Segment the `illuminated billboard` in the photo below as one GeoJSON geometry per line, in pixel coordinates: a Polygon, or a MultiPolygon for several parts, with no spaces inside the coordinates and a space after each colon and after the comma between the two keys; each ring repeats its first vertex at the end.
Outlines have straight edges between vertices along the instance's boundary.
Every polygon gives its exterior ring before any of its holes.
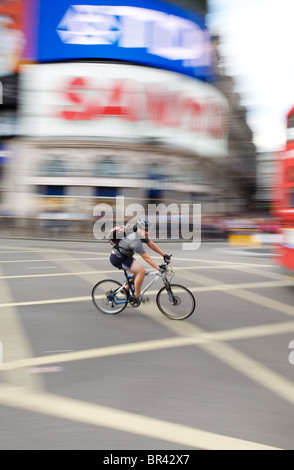
{"type": "Polygon", "coordinates": [[[211,77],[212,61],[210,39],[203,17],[195,13],[162,1],[152,0],[78,0],[74,2],[70,0],[59,0],[55,2],[51,0],[30,0],[31,8],[38,12],[38,19],[34,22],[38,30],[36,35],[31,29],[27,32],[27,45],[26,54],[32,59],[41,62],[83,59],[112,60],[142,64],[174,71],[205,80],[211,77]]]}
{"type": "Polygon", "coordinates": [[[21,79],[21,102],[19,112],[19,129],[22,135],[43,138],[47,137],[58,138],[84,138],[115,141],[119,140],[137,142],[156,141],[158,144],[180,149],[185,149],[204,156],[227,156],[227,101],[218,89],[205,82],[169,71],[126,64],[60,63],[29,65],[24,67],[21,79]]]}

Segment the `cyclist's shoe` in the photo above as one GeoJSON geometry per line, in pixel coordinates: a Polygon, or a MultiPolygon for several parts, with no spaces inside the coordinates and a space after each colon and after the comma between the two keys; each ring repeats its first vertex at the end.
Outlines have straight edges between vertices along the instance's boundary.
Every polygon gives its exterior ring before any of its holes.
{"type": "Polygon", "coordinates": [[[137,298],[133,296],[131,298],[130,296],[130,301],[129,301],[132,306],[134,307],[138,307],[140,304],[141,303],[139,298],[137,298]]]}
{"type": "Polygon", "coordinates": [[[133,307],[137,307],[142,303],[148,302],[149,300],[150,299],[142,295],[141,294],[138,298],[134,297],[131,298],[130,302],[133,307]]]}

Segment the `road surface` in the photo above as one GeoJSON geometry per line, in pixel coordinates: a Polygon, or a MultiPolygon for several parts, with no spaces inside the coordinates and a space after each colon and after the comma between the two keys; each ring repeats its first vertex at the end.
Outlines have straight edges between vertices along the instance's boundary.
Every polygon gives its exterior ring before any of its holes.
{"type": "Polygon", "coordinates": [[[272,257],[263,252],[246,252],[230,248],[226,243],[203,243],[197,251],[182,251],[181,244],[163,243],[164,252],[173,253],[174,281],[185,285],[192,290],[197,300],[197,311],[186,321],[172,321],[162,315],[154,302],[156,287],[152,287],[151,302],[136,309],[128,307],[119,315],[108,316],[96,311],[90,297],[91,289],[98,280],[106,278],[121,279],[122,275],[109,264],[108,257],[110,246],[106,243],[93,243],[0,239],[0,449],[152,450],[225,449],[293,449],[294,387],[294,361],[291,357],[294,337],[294,287],[292,281],[282,276],[272,257]]]}

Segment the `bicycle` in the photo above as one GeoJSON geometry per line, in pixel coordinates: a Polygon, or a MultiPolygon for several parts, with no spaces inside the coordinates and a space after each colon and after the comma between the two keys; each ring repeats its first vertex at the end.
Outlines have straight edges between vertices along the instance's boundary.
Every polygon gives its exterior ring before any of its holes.
{"type": "MultiPolygon", "coordinates": [[[[157,292],[156,299],[156,303],[161,313],[170,319],[175,320],[184,320],[191,316],[195,310],[196,306],[196,300],[190,290],[183,286],[178,284],[171,284],[171,280],[174,276],[174,271],[167,261],[161,267],[160,273],[158,270],[145,273],[145,277],[150,276],[154,277],[142,290],[141,294],[144,295],[148,290],[158,279],[162,279],[164,286],[157,292]],[[167,279],[170,274],[171,276],[170,280],[167,279]]],[[[116,280],[106,279],[99,282],[93,287],[91,296],[94,304],[100,311],[106,314],[117,314],[121,312],[126,308],[128,304],[132,304],[134,296],[134,275],[128,275],[127,271],[124,271],[125,280],[122,284],[116,280]],[[129,288],[129,296],[125,288],[128,284],[129,288]]]]}

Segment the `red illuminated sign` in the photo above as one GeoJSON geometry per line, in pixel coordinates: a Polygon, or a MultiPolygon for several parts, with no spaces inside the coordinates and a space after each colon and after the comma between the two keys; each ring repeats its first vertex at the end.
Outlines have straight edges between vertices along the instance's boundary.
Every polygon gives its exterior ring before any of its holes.
{"type": "Polygon", "coordinates": [[[225,106],[221,103],[210,100],[192,98],[178,91],[171,91],[163,89],[162,85],[139,83],[131,80],[119,79],[98,85],[94,84],[86,78],[77,77],[70,80],[61,92],[67,103],[58,110],[57,117],[69,121],[89,121],[105,119],[111,117],[130,122],[146,121],[158,127],[172,127],[191,132],[201,133],[207,137],[222,138],[226,135],[226,124],[227,114],[225,106]]]}

